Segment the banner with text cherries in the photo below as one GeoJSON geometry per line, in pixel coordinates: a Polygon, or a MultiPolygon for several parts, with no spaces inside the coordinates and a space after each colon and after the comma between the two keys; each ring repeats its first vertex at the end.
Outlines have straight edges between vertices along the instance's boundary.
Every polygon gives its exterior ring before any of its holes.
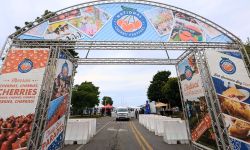
{"type": "Polygon", "coordinates": [[[18,149],[26,146],[31,133],[32,123],[34,118],[35,108],[39,99],[39,95],[40,91],[43,81],[44,75],[48,60],[49,56],[49,49],[43,49],[45,48],[37,49],[26,49],[17,48],[9,50],[2,66],[0,73],[0,149],[18,149]]]}

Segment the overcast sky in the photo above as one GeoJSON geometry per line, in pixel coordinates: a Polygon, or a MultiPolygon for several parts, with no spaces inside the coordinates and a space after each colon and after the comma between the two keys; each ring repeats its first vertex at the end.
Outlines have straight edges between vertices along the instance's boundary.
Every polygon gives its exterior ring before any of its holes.
{"type": "MultiPolygon", "coordinates": [[[[147,99],[146,92],[153,75],[159,70],[169,70],[172,72],[172,76],[176,76],[175,70],[174,66],[78,66],[78,73],[75,78],[75,83],[78,84],[84,81],[91,81],[96,85],[100,87],[101,97],[107,95],[113,97],[115,106],[122,105],[128,105],[137,106],[143,104],[147,99]]],[[[156,0],[161,2],[185,9],[200,15],[220,25],[242,39],[245,42],[250,35],[250,23],[249,19],[250,11],[249,7],[250,5],[250,0],[176,0],[156,0]]],[[[2,46],[7,36],[15,31],[14,26],[23,26],[25,21],[31,21],[42,14],[46,9],[54,11],[77,4],[85,2],[85,0],[5,0],[1,2],[0,9],[0,45],[2,46]]],[[[130,52],[127,53],[121,52],[120,53],[112,54],[112,56],[133,56],[138,53],[130,52]]],[[[144,55],[152,56],[151,51],[144,55]]],[[[159,51],[157,55],[163,55],[159,51]]],[[[95,54],[93,51],[91,55],[95,54]]]]}

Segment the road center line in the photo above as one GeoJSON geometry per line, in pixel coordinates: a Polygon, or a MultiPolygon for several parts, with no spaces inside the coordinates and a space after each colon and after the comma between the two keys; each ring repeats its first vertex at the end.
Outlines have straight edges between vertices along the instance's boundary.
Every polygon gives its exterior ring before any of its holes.
{"type": "Polygon", "coordinates": [[[132,126],[131,122],[129,122],[129,126],[131,129],[136,139],[142,150],[146,150],[144,146],[139,137],[135,131],[135,130],[132,126]]]}
{"type": "Polygon", "coordinates": [[[139,136],[143,142],[146,146],[148,150],[153,150],[152,146],[150,145],[140,132],[135,126],[133,122],[131,123],[134,128],[136,132],[139,136]]]}

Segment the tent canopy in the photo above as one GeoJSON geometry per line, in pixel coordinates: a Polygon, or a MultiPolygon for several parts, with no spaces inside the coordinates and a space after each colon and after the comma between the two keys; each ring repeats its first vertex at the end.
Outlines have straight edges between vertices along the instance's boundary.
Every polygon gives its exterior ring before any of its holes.
{"type": "Polygon", "coordinates": [[[101,108],[113,108],[113,106],[109,104],[106,105],[101,108]]]}
{"type": "Polygon", "coordinates": [[[165,107],[169,105],[161,102],[157,102],[155,106],[156,107],[165,107]]]}

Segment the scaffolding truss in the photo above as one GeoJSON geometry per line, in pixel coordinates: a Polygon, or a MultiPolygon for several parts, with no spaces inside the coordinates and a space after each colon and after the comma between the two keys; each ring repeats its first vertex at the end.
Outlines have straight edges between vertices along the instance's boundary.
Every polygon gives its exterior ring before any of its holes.
{"type": "Polygon", "coordinates": [[[62,49],[73,50],[151,50],[149,51],[156,50],[187,50],[198,49],[211,48],[232,49],[239,49],[239,45],[236,43],[231,43],[209,42],[142,42],[144,41],[139,42],[117,41],[71,41],[51,40],[13,40],[13,46],[22,47],[34,47],[32,48],[39,47],[58,46],[62,49]]]}
{"type": "MultiPolygon", "coordinates": [[[[56,12],[50,13],[28,24],[24,27],[18,30],[7,38],[0,54],[0,58],[4,58],[10,48],[48,48],[51,50],[50,59],[47,68],[36,109],[35,117],[32,130],[32,133],[28,143],[28,149],[34,150],[41,149],[41,145],[45,128],[47,110],[51,97],[51,93],[53,86],[53,78],[51,78],[55,73],[56,59],[59,51],[64,51],[69,57],[70,55],[69,50],[87,51],[86,57],[82,58],[71,58],[71,60],[74,64],[74,70],[77,65],[177,65],[182,60],[192,53],[196,54],[198,67],[201,69],[201,77],[204,85],[206,101],[208,106],[208,110],[212,119],[212,126],[215,132],[218,149],[230,149],[230,144],[223,120],[220,106],[213,85],[204,54],[204,50],[223,49],[234,49],[241,50],[248,73],[250,68],[250,61],[243,44],[240,39],[220,26],[194,13],[172,6],[161,3],[146,1],[148,0],[104,0],[102,1],[96,1],[84,3],[63,9],[56,12]],[[62,14],[71,10],[95,5],[113,3],[117,2],[130,2],[140,4],[145,4],[165,8],[183,13],[203,22],[224,34],[228,36],[233,42],[231,43],[207,42],[156,42],[134,41],[80,41],[50,40],[18,40],[18,37],[28,30],[37,26],[38,25],[43,23],[54,16],[62,14]],[[165,58],[89,58],[89,54],[92,50],[105,51],[117,51],[121,50],[128,51],[139,51],[141,52],[146,50],[151,51],[165,51],[166,53],[165,58]],[[182,54],[177,57],[179,58],[171,58],[168,51],[182,51],[182,54]]],[[[195,142],[191,145],[193,149],[205,149],[207,148],[195,142]]],[[[179,87],[180,85],[180,79],[179,81],[179,87]]],[[[71,85],[73,84],[73,79],[71,85]]]]}
{"type": "Polygon", "coordinates": [[[180,60],[184,58],[194,50],[213,49],[217,48],[224,49],[239,49],[239,45],[235,43],[223,43],[197,42],[140,42],[116,41],[118,42],[110,41],[71,41],[49,40],[12,40],[12,47],[25,48],[41,48],[58,47],[62,50],[66,51],[72,50],[76,50],[80,51],[83,50],[88,51],[85,58],[76,58],[75,61],[79,65],[173,65],[177,64],[180,60]],[[89,58],[88,55],[91,50],[106,51],[117,51],[121,50],[126,51],[126,50],[131,51],[137,51],[141,52],[146,50],[151,51],[165,51],[166,53],[165,58],[89,58]],[[170,51],[177,51],[183,53],[177,58],[171,58],[168,53],[170,51]]]}
{"type": "MultiPolygon", "coordinates": [[[[199,42],[163,42],[159,43],[151,42],[126,42],[116,41],[118,42],[110,41],[69,41],[47,40],[11,40],[11,48],[47,48],[51,49],[50,61],[47,68],[45,78],[47,79],[43,84],[39,100],[36,109],[36,113],[31,136],[29,143],[29,149],[37,149],[41,148],[41,145],[45,128],[47,109],[51,94],[51,90],[53,87],[53,78],[50,77],[54,75],[56,59],[59,51],[63,51],[70,56],[69,50],[76,50],[80,51],[83,50],[88,51],[86,57],[82,58],[71,58],[71,60],[76,66],[79,65],[176,65],[192,53],[196,54],[198,67],[202,70],[201,75],[205,91],[205,95],[208,107],[208,110],[212,119],[212,126],[215,132],[217,145],[219,149],[230,149],[230,144],[227,133],[223,120],[221,111],[218,99],[217,99],[206,62],[204,54],[204,50],[222,49],[240,49],[243,55],[245,51],[242,49],[242,45],[235,43],[221,43],[199,42]],[[167,52],[164,58],[89,58],[88,55],[91,50],[106,51],[129,50],[142,52],[144,50],[148,50],[153,51],[158,50],[167,52]],[[171,58],[168,53],[168,51],[180,51],[183,53],[177,57],[179,58],[171,58]]],[[[195,148],[204,149],[198,144],[193,143],[195,148]]],[[[9,48],[5,48],[5,52],[6,54],[9,48]]],[[[245,63],[249,65],[249,60],[245,63]]]]}

